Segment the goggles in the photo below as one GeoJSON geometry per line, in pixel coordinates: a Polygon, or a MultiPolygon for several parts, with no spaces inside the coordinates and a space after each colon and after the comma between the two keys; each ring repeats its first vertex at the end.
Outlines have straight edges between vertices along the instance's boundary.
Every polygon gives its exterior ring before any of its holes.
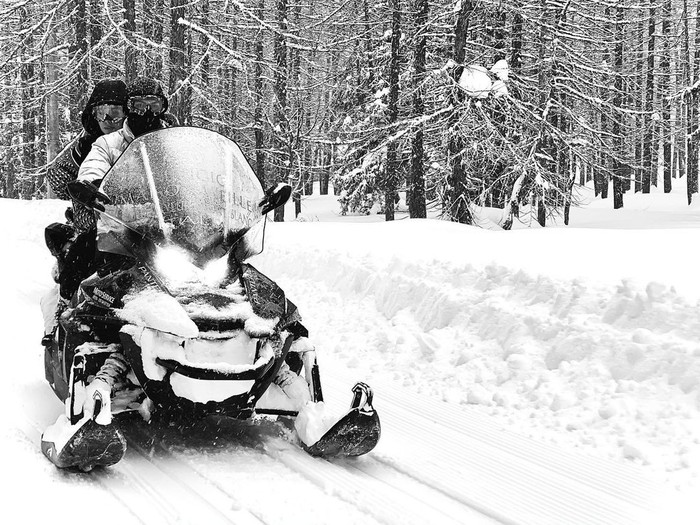
{"type": "Polygon", "coordinates": [[[129,111],[142,116],[149,108],[153,114],[156,115],[160,114],[163,110],[164,103],[161,97],[154,95],[149,95],[145,96],[135,96],[128,99],[127,107],[129,111]]]}
{"type": "Polygon", "coordinates": [[[94,107],[92,113],[98,122],[112,121],[117,122],[124,120],[125,116],[123,108],[121,105],[106,104],[102,104],[94,107]]]}

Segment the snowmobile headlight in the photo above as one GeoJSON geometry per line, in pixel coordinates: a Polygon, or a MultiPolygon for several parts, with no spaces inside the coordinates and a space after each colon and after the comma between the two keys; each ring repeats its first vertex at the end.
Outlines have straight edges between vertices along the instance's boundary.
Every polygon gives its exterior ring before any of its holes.
{"type": "Polygon", "coordinates": [[[226,278],[229,272],[228,261],[228,255],[226,255],[210,262],[205,266],[202,275],[203,282],[211,286],[216,286],[226,278]]]}
{"type": "Polygon", "coordinates": [[[200,271],[191,261],[187,253],[182,250],[172,247],[162,248],[158,247],[155,259],[155,264],[157,271],[169,281],[180,282],[200,281],[200,271]]]}
{"type": "Polygon", "coordinates": [[[158,247],[155,263],[156,269],[161,275],[171,282],[179,283],[196,282],[214,286],[221,282],[228,274],[227,256],[211,261],[203,270],[193,264],[191,259],[187,252],[175,247],[168,247],[164,248],[158,247]]]}

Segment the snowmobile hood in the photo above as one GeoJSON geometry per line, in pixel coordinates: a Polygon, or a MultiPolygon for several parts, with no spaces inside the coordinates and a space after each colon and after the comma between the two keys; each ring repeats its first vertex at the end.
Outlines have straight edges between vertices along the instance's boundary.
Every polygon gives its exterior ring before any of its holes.
{"type": "Polygon", "coordinates": [[[103,251],[133,255],[133,249],[145,239],[160,247],[174,247],[186,253],[192,263],[202,268],[212,261],[220,258],[234,247],[239,261],[262,251],[263,229],[261,202],[265,195],[258,179],[238,146],[232,141],[212,131],[190,127],[178,127],[159,130],[135,138],[104,178],[101,189],[112,201],[100,215],[98,248],[103,251]]]}

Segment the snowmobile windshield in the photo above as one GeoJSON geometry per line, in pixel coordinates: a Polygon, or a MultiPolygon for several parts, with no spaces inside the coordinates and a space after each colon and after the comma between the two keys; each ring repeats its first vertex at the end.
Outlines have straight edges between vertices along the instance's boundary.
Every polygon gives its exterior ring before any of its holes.
{"type": "Polygon", "coordinates": [[[100,216],[99,234],[99,250],[121,253],[128,252],[141,239],[145,238],[160,246],[175,246],[186,251],[196,265],[203,267],[210,261],[223,255],[233,247],[240,261],[262,251],[263,222],[259,204],[264,195],[261,185],[237,144],[213,131],[189,127],[176,127],[156,131],[139,137],[132,142],[104,178],[101,189],[113,201],[100,216]]]}

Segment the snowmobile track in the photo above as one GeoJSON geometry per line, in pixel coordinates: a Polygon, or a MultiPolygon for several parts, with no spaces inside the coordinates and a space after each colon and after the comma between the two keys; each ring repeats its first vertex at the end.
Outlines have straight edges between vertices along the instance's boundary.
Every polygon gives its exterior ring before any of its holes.
{"type": "Polygon", "coordinates": [[[331,490],[334,496],[354,505],[381,523],[396,523],[399,516],[402,524],[415,524],[438,523],[443,524],[484,523],[484,516],[435,491],[433,487],[423,484],[417,479],[396,471],[392,473],[380,464],[372,460],[372,454],[359,458],[355,458],[328,460],[312,457],[296,447],[290,446],[284,447],[277,443],[267,442],[266,447],[267,452],[290,469],[300,474],[324,490],[331,490]],[[480,521],[474,521],[478,517],[480,521]]]}
{"type": "MultiPolygon", "coordinates": [[[[152,450],[146,450],[141,442],[136,440],[134,433],[142,439],[151,440],[152,436],[148,435],[139,425],[133,425],[126,434],[127,444],[127,451],[132,450],[160,471],[171,480],[177,480],[199,499],[204,502],[215,511],[213,516],[208,518],[208,523],[229,523],[258,525],[266,523],[246,510],[235,510],[242,506],[236,497],[211,478],[201,473],[199,469],[180,459],[159,442],[152,441],[152,450]],[[206,499],[200,494],[207,494],[206,499]]],[[[193,524],[198,522],[201,516],[195,512],[193,524]]],[[[175,508],[180,508],[183,500],[179,500],[175,508]]]]}
{"type": "MultiPolygon", "coordinates": [[[[260,465],[293,484],[294,474],[322,497],[339,502],[333,508],[354,507],[358,515],[343,515],[346,524],[363,517],[362,523],[396,524],[455,523],[488,524],[630,524],[649,523],[656,496],[644,479],[636,476],[636,470],[549,447],[482,423],[481,416],[466,409],[458,413],[442,404],[397,389],[378,392],[384,437],[374,452],[359,458],[325,460],[309,456],[297,445],[269,428],[255,424],[231,435],[224,429],[223,440],[209,447],[206,433],[193,445],[194,456],[180,454],[179,445],[190,451],[187,437],[175,440],[138,420],[125,425],[128,444],[126,456],[118,465],[84,474],[69,472],[57,474],[65,479],[85,477],[98,485],[132,522],[155,524],[168,523],[263,524],[282,523],[281,517],[250,497],[252,493],[230,476],[241,459],[243,470],[255,473],[256,458],[267,458],[260,465]],[[385,453],[383,443],[392,445],[385,453]]],[[[41,431],[61,405],[53,402],[24,405],[18,426],[38,452],[41,431]]],[[[326,374],[328,402],[346,403],[343,372],[326,374]]],[[[27,400],[47,397],[43,385],[35,384],[25,392],[27,400]]],[[[265,476],[252,484],[265,484],[265,476]]]]}
{"type": "MultiPolygon", "coordinates": [[[[640,475],[637,469],[568,452],[523,438],[489,424],[487,418],[468,409],[462,410],[398,389],[376,391],[376,405],[382,419],[383,440],[393,443],[390,455],[383,455],[382,441],[372,454],[375,461],[422,482],[465,506],[503,523],[533,524],[552,523],[553,515],[561,523],[636,525],[650,518],[659,499],[658,487],[640,475]]],[[[349,383],[348,372],[335,370],[332,375],[327,370],[325,380],[332,379],[334,383],[349,383]]],[[[343,388],[326,389],[329,402],[340,402],[339,393],[343,388]]]]}
{"type": "Polygon", "coordinates": [[[164,507],[173,515],[164,522],[202,523],[256,525],[266,523],[246,510],[238,510],[240,504],[237,499],[208,477],[204,476],[196,469],[176,457],[161,445],[156,444],[153,451],[148,451],[130,435],[127,438],[127,458],[116,466],[127,471],[132,479],[144,481],[144,489],[152,491],[157,487],[157,495],[162,499],[163,494],[168,494],[164,507]]]}

